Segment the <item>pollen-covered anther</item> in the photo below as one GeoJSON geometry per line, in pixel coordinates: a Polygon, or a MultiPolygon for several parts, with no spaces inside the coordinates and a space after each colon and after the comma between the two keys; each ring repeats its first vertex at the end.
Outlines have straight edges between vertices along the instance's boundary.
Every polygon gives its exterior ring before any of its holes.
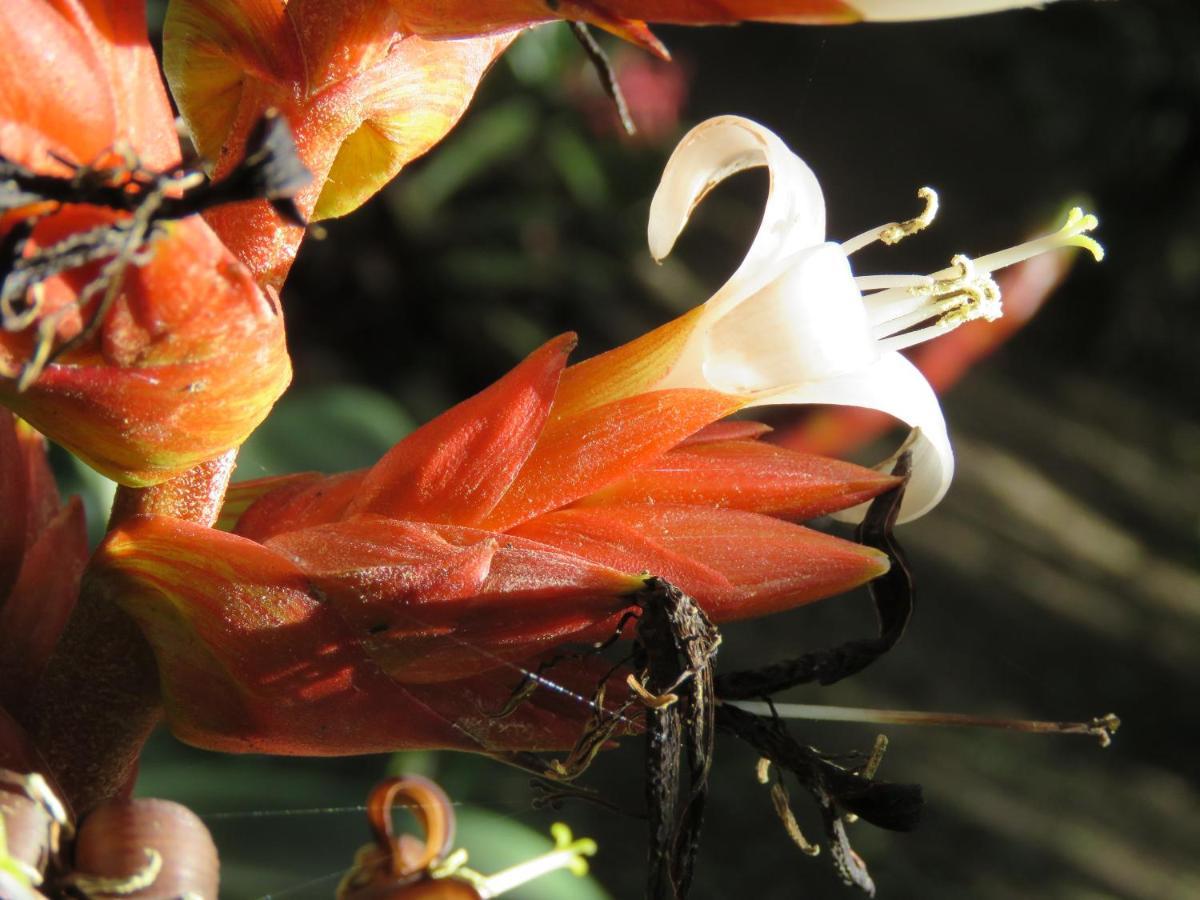
{"type": "Polygon", "coordinates": [[[1000,288],[994,280],[985,275],[959,287],[950,293],[926,302],[916,311],[876,327],[874,331],[880,339],[879,343],[888,350],[902,350],[953,330],[964,324],[979,319],[994,321],[1003,316],[1000,288]],[[931,320],[931,324],[919,328],[913,327],[931,320]]]}
{"type": "Polygon", "coordinates": [[[983,319],[990,322],[998,320],[1003,314],[1001,292],[997,283],[988,276],[966,285],[952,297],[948,297],[944,302],[951,305],[938,320],[943,330],[952,330],[965,323],[979,319],[983,319]]]}
{"type": "Polygon", "coordinates": [[[960,254],[953,257],[949,268],[939,273],[927,283],[909,287],[902,293],[887,291],[867,298],[875,323],[872,328],[872,337],[894,350],[900,350],[947,332],[976,319],[994,321],[1003,316],[1000,288],[987,270],[982,270],[970,257],[960,254]]]}
{"type": "Polygon", "coordinates": [[[956,292],[977,280],[975,264],[971,258],[963,254],[957,254],[951,258],[950,270],[952,274],[941,278],[934,278],[930,285],[923,287],[918,286],[910,289],[910,293],[915,295],[928,294],[939,296],[945,296],[956,292]]]}
{"type": "Polygon", "coordinates": [[[647,707],[654,709],[665,709],[677,702],[679,698],[677,694],[668,692],[658,696],[650,691],[632,674],[627,677],[627,685],[647,707]]]}
{"type": "Polygon", "coordinates": [[[917,196],[925,202],[925,206],[921,213],[916,216],[904,221],[887,226],[879,233],[879,240],[886,245],[893,245],[907,237],[916,234],[929,226],[936,216],[939,206],[938,195],[932,188],[925,186],[918,189],[917,196]]]}
{"type": "Polygon", "coordinates": [[[899,222],[894,222],[868,230],[842,243],[841,248],[845,254],[850,255],[877,241],[890,246],[927,228],[936,217],[939,207],[938,193],[929,187],[922,187],[917,192],[917,196],[924,201],[925,205],[922,211],[915,217],[899,222]]]}

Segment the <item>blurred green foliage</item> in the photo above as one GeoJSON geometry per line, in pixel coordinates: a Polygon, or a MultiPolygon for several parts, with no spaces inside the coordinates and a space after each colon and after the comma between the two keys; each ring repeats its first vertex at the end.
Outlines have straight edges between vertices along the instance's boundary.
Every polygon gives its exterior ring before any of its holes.
{"type": "Polygon", "coordinates": [[[395,443],[413,428],[413,422],[400,405],[380,392],[360,386],[342,384],[309,387],[288,392],[273,409],[268,419],[243,446],[239,453],[235,478],[239,480],[311,470],[333,473],[369,466],[375,462],[395,443]]]}

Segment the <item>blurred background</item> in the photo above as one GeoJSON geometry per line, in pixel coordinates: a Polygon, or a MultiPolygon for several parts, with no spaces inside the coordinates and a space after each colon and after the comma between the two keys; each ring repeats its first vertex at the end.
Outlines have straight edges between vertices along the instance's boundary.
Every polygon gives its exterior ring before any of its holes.
{"type": "MultiPolygon", "coordinates": [[[[924,784],[928,809],[914,834],[892,834],[858,823],[851,835],[884,897],[1194,898],[1200,895],[1197,690],[1200,686],[1200,302],[1200,8],[1191,0],[1060,3],[1044,10],[933,24],[831,28],[656,29],[676,56],[670,67],[604,37],[641,133],[628,139],[565,24],[527,33],[495,67],[459,129],[364,208],[305,245],[284,293],[297,383],[241,454],[239,478],[312,468],[333,471],[369,464],[406,431],[489,383],[554,333],[579,331],[578,359],[625,341],[705,299],[737,264],[758,223],[766,182],[762,173],[739,176],[705,202],[668,264],[652,264],[644,240],[648,202],[673,143],[690,125],[720,112],[751,116],[777,131],[815,170],[825,189],[832,240],[917,212],[916,187],[935,185],[944,203],[937,224],[917,239],[855,256],[857,272],[934,271],[956,252],[979,255],[1055,225],[1065,203],[1081,199],[1099,214],[1108,258],[1097,267],[1084,254],[1035,319],[949,391],[944,401],[961,468],[948,498],[934,514],[900,531],[919,587],[917,614],[901,645],[866,672],[833,687],[794,691],[797,701],[1066,720],[1117,712],[1125,724],[1108,750],[1088,739],[942,729],[796,723],[795,733],[826,752],[868,751],[878,731],[892,740],[880,777],[924,784]]],[[[205,817],[221,848],[228,897],[327,898],[367,832],[361,807],[369,787],[387,771],[421,771],[438,779],[461,805],[461,839],[477,869],[491,872],[535,853],[555,818],[599,842],[590,880],[545,881],[513,897],[640,897],[647,843],[641,821],[573,802],[557,812],[532,810],[528,776],[486,760],[444,753],[313,761],[226,756],[185,748],[163,733],[145,756],[138,793],[181,799],[205,817]]],[[[747,748],[719,741],[694,897],[852,897],[823,857],[803,857],[780,828],[747,748]]],[[[725,631],[721,668],[751,666],[871,633],[873,617],[866,591],[725,631]]],[[[637,740],[603,756],[584,780],[633,810],[641,805],[642,747],[637,740]]],[[[75,471],[97,524],[103,519],[104,485],[75,471]]],[[[821,833],[810,803],[796,796],[801,825],[811,838],[821,833]]],[[[773,421],[782,432],[799,422],[794,412],[773,421]]],[[[894,436],[857,456],[878,459],[894,436]]]]}

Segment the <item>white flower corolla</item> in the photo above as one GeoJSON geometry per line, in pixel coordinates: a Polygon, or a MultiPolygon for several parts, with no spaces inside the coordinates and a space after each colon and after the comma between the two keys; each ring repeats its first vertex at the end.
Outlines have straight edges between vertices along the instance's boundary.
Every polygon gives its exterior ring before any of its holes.
{"type": "Polygon", "coordinates": [[[825,242],[824,198],[814,173],[775,134],[753,121],[728,115],[703,122],[684,137],[669,160],[651,206],[648,233],[650,251],[657,261],[667,256],[697,203],[720,181],[746,168],[766,166],[770,185],[761,225],[740,266],[704,305],[691,325],[679,356],[657,387],[705,387],[749,398],[750,406],[774,404],[827,404],[867,407],[885,412],[918,430],[912,443],[913,470],[899,521],[913,520],[933,508],[946,493],[955,462],[938,399],[923,375],[899,351],[977,318],[994,319],[1000,315],[1000,292],[990,273],[1046,251],[1069,245],[1084,247],[1100,258],[1103,249],[1085,233],[1096,227],[1096,218],[1074,209],[1060,232],[976,260],[956,255],[950,267],[930,275],[883,275],[854,277],[848,256],[875,241],[893,243],[928,226],[937,210],[937,195],[925,187],[919,193],[927,207],[916,218],[875,228],[842,244],[825,242]]]}
{"type": "Polygon", "coordinates": [[[849,5],[866,21],[901,21],[944,18],[966,16],[1003,11],[1023,7],[1041,7],[1053,0],[955,0],[850,0],[849,5]]]}

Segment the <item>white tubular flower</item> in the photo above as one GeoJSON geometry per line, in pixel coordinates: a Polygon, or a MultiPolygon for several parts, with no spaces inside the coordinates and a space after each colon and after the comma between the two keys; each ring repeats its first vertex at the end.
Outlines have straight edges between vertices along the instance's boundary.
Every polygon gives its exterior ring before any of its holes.
{"type": "Polygon", "coordinates": [[[656,387],[701,387],[746,397],[748,406],[776,404],[828,404],[868,407],[885,412],[919,430],[913,449],[913,472],[899,521],[913,520],[933,508],[946,492],[953,473],[954,460],[940,404],[927,380],[899,351],[977,318],[994,319],[1001,314],[999,289],[990,276],[993,271],[1055,248],[1071,245],[1089,249],[1099,260],[1103,248],[1085,233],[1096,227],[1096,218],[1074,209],[1060,232],[975,260],[956,255],[949,268],[929,275],[883,275],[854,277],[848,256],[872,242],[893,243],[926,227],[937,211],[937,196],[927,187],[919,192],[927,207],[917,218],[876,228],[841,244],[825,242],[824,198],[813,172],[773,132],[750,120],[729,116],[707,120],[687,134],[671,156],[651,205],[648,233],[650,252],[659,261],[669,253],[695,206],[717,183],[746,168],[767,166],[771,183],[761,225],[740,267],[688,323],[688,333],[679,354],[656,387]]]}
{"type": "Polygon", "coordinates": [[[1042,7],[1053,0],[971,0],[849,0],[848,5],[863,19],[869,21],[899,21],[935,19],[968,16],[1027,7],[1042,7]]]}

